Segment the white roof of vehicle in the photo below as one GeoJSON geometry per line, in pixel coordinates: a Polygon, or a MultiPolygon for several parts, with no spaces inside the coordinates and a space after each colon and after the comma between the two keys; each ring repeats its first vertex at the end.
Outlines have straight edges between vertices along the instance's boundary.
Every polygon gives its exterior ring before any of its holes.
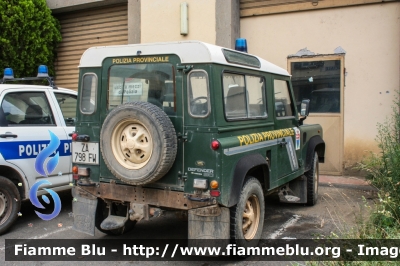
{"type": "Polygon", "coordinates": [[[36,90],[34,89],[47,89],[54,90],[54,92],[68,92],[73,94],[77,94],[77,92],[73,90],[65,88],[59,87],[56,88],[58,89],[54,89],[50,86],[36,85],[15,84],[10,84],[6,83],[4,84],[0,84],[0,90],[7,89],[14,89],[19,88],[36,90]]]}
{"type": "Polygon", "coordinates": [[[258,59],[261,64],[260,68],[235,64],[227,62],[221,48],[228,50],[237,52],[237,51],[222,47],[198,41],[183,41],[181,42],[168,42],[160,43],[138,44],[111,46],[107,46],[91,47],[84,52],[81,58],[79,67],[101,67],[103,60],[109,57],[136,56],[138,51],[141,51],[141,56],[171,54],[176,54],[180,59],[182,64],[207,63],[216,63],[251,69],[255,69],[267,72],[288,76],[290,75],[286,70],[271,63],[259,57],[252,55],[258,59]]]}

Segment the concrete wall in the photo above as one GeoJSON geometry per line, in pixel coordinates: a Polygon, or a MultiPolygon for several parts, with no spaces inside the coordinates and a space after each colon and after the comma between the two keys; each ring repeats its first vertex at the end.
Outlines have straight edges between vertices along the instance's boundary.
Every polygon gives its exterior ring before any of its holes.
{"type": "Polygon", "coordinates": [[[196,39],[211,43],[215,43],[216,39],[216,31],[215,26],[216,22],[215,15],[215,8],[208,8],[206,13],[203,6],[208,6],[215,7],[215,0],[206,0],[200,1],[192,0],[186,1],[188,4],[188,24],[189,26],[188,35],[180,35],[180,4],[184,1],[180,0],[171,0],[167,1],[161,0],[154,0],[150,1],[141,1],[141,43],[147,43],[165,41],[178,41],[196,39]]]}
{"type": "Polygon", "coordinates": [[[150,1],[141,1],[141,43],[168,41],[198,40],[227,47],[234,47],[234,41],[239,35],[239,0],[205,0],[201,1],[195,0],[188,0],[184,1],[180,0],[154,0],[150,1]],[[181,21],[180,14],[180,4],[184,2],[188,3],[188,25],[189,29],[187,35],[181,35],[180,30],[180,25],[181,21]]]}
{"type": "Polygon", "coordinates": [[[287,65],[287,55],[294,54],[306,46],[308,50],[321,54],[332,54],[336,47],[341,46],[346,52],[344,65],[347,73],[345,81],[344,108],[344,167],[349,169],[364,155],[366,150],[377,151],[377,146],[374,140],[377,134],[376,126],[378,122],[383,122],[386,116],[390,115],[392,103],[399,86],[400,52],[399,48],[400,38],[400,2],[377,4],[303,12],[298,12],[245,18],[241,19],[241,37],[247,38],[249,52],[256,54],[286,69],[287,65]]]}

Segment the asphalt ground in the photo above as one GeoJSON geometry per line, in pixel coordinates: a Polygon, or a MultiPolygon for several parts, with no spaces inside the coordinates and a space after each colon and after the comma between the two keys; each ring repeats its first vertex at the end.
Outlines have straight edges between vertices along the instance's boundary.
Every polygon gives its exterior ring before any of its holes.
{"type": "MultiPolygon", "coordinates": [[[[369,214],[376,199],[376,189],[370,186],[364,179],[355,177],[325,176],[320,176],[320,183],[318,203],[312,207],[305,206],[301,204],[293,204],[281,203],[275,195],[266,197],[266,204],[263,234],[261,238],[270,239],[302,239],[323,238],[346,233],[358,226],[359,222],[367,219],[369,214]]],[[[288,261],[284,262],[254,261],[247,259],[232,262],[170,261],[166,260],[161,262],[138,261],[91,261],[83,262],[61,261],[36,261],[32,262],[10,261],[5,261],[5,239],[57,239],[61,241],[65,239],[82,239],[86,240],[99,239],[144,239],[148,238],[159,239],[172,239],[187,238],[187,220],[170,213],[159,218],[139,222],[131,232],[122,236],[108,236],[96,230],[96,236],[89,236],[72,230],[73,219],[72,212],[72,198],[68,192],[59,193],[62,201],[62,209],[60,215],[50,221],[44,221],[37,217],[29,201],[23,202],[21,211],[22,215],[10,231],[0,237],[0,265],[133,265],[153,265],[157,264],[168,265],[199,265],[203,266],[214,265],[292,265],[297,263],[288,261]]]]}

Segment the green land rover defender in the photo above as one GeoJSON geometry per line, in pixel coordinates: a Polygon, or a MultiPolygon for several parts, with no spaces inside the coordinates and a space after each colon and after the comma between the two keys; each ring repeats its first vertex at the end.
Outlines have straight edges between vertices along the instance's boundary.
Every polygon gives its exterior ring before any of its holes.
{"type": "Polygon", "coordinates": [[[261,238],[265,212],[265,196],[277,192],[281,201],[314,205],[318,198],[319,163],[324,161],[325,146],[321,125],[303,125],[303,120],[308,116],[309,100],[302,100],[301,109],[297,111],[289,72],[254,55],[197,41],[164,43],[140,44],[89,48],[82,56],[79,67],[79,85],[76,130],[72,137],[73,172],[75,183],[73,190],[74,229],[94,236],[95,228],[104,233],[118,235],[132,229],[137,221],[152,219],[167,211],[180,211],[188,216],[188,239],[228,239],[239,246],[246,246],[261,238]]]}

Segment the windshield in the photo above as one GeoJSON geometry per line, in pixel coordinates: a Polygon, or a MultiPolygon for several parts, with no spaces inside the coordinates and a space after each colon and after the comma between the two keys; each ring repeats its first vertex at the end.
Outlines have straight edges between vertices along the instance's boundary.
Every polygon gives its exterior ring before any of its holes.
{"type": "Polygon", "coordinates": [[[135,101],[143,101],[152,103],[165,111],[169,115],[175,115],[176,111],[176,104],[174,74],[174,70],[172,64],[166,63],[160,63],[156,64],[141,64],[119,65],[113,65],[110,69],[109,75],[108,96],[108,109],[111,109],[123,103],[135,101]]]}

